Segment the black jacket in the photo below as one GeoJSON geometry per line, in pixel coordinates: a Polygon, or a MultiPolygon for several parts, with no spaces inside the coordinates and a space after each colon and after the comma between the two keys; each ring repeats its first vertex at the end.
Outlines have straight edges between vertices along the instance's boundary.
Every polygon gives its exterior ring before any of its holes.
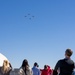
{"type": "Polygon", "coordinates": [[[58,75],[57,70],[60,69],[60,71],[59,75],[72,75],[72,74],[74,67],[74,63],[71,59],[65,58],[66,59],[59,60],[56,65],[53,72],[53,75],[57,75],[57,73],[58,75]]]}

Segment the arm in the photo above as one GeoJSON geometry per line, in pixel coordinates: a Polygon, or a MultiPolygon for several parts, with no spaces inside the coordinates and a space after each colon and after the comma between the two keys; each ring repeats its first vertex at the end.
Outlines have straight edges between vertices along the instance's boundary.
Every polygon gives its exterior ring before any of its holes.
{"type": "Polygon", "coordinates": [[[38,71],[38,75],[41,75],[41,73],[39,69],[38,71]]]}
{"type": "Polygon", "coordinates": [[[75,61],[74,63],[74,70],[75,68],[75,61]]]}
{"type": "Polygon", "coordinates": [[[21,75],[25,75],[24,70],[22,68],[19,70],[19,74],[21,75]]]}
{"type": "Polygon", "coordinates": [[[60,68],[60,59],[56,64],[54,70],[56,70],[57,72],[58,68],[60,68]]]}
{"type": "Polygon", "coordinates": [[[50,75],[52,74],[52,70],[49,65],[47,65],[48,67],[48,71],[50,75]]]}
{"type": "Polygon", "coordinates": [[[43,69],[40,69],[40,71],[43,71],[43,69]]]}
{"type": "Polygon", "coordinates": [[[57,75],[59,73],[57,72],[60,67],[60,59],[56,64],[54,70],[53,71],[53,75],[57,75]]]}
{"type": "Polygon", "coordinates": [[[31,68],[31,75],[33,75],[33,72],[31,68]]]}

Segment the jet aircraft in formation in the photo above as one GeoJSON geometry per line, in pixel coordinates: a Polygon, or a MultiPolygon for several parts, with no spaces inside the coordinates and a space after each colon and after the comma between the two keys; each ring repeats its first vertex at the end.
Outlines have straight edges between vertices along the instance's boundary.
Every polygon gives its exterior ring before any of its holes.
{"type": "Polygon", "coordinates": [[[30,19],[28,20],[30,20],[34,18],[35,16],[30,14],[29,12],[28,14],[23,17],[30,19]]]}

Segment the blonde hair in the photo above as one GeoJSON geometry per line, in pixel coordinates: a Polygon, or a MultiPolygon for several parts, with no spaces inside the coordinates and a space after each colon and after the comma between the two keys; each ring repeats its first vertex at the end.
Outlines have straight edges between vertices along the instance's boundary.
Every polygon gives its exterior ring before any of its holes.
{"type": "Polygon", "coordinates": [[[8,60],[4,60],[3,63],[2,69],[3,73],[7,73],[9,70],[9,64],[8,60]]]}

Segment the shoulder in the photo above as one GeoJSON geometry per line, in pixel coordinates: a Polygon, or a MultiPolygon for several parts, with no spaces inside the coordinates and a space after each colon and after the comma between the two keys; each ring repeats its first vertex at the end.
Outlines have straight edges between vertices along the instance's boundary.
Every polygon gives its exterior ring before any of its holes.
{"type": "Polygon", "coordinates": [[[65,59],[65,61],[69,64],[73,64],[74,66],[74,62],[71,58],[69,59],[65,59]]]}
{"type": "Polygon", "coordinates": [[[70,60],[71,62],[75,64],[75,63],[71,58],[70,60]]]}
{"type": "Polygon", "coordinates": [[[32,71],[32,68],[29,66],[27,69],[27,70],[32,71]]]}
{"type": "Polygon", "coordinates": [[[36,67],[33,67],[32,70],[35,70],[39,71],[40,69],[36,67]]]}
{"type": "Polygon", "coordinates": [[[21,75],[25,75],[25,73],[23,69],[24,68],[20,68],[19,70],[19,74],[21,75]]]}
{"type": "Polygon", "coordinates": [[[39,73],[40,69],[38,68],[36,68],[39,73]]]}
{"type": "Polygon", "coordinates": [[[71,59],[70,58],[69,64],[73,65],[75,69],[75,62],[71,59]]]}
{"type": "Polygon", "coordinates": [[[19,68],[19,72],[21,73],[24,72],[23,68],[19,68]]]}
{"type": "Polygon", "coordinates": [[[57,61],[56,66],[60,66],[62,64],[63,60],[64,59],[61,59],[57,61]]]}
{"type": "Polygon", "coordinates": [[[57,63],[61,63],[64,59],[61,59],[57,61],[57,63]]]}

